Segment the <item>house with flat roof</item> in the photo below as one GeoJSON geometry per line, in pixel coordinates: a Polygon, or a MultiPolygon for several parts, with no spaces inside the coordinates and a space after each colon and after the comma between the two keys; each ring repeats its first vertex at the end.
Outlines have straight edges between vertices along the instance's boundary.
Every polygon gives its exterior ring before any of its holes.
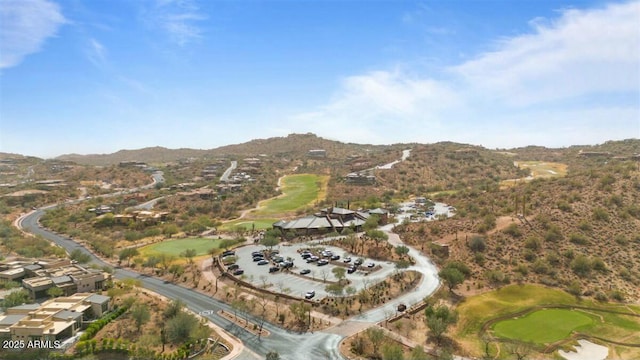
{"type": "Polygon", "coordinates": [[[49,300],[41,304],[30,304],[9,308],[5,314],[0,316],[0,338],[15,340],[38,340],[49,341],[64,340],[76,334],[84,325],[89,320],[102,316],[109,308],[109,297],[90,293],[77,293],[67,297],[61,297],[49,300]]]}

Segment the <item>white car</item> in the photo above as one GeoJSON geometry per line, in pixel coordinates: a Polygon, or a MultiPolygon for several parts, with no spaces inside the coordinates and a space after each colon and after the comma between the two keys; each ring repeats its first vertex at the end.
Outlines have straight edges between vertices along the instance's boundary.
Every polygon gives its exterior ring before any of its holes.
{"type": "Polygon", "coordinates": [[[305,294],[305,299],[310,299],[314,297],[315,295],[315,291],[310,291],[306,293],[305,294]]]}

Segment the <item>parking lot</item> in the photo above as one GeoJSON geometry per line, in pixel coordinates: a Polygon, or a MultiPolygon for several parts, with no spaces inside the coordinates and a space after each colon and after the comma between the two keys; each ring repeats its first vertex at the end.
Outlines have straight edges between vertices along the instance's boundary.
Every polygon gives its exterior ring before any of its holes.
{"type": "MultiPolygon", "coordinates": [[[[350,264],[345,264],[342,259],[350,255],[344,249],[320,244],[301,244],[282,245],[273,247],[285,261],[290,258],[293,262],[293,266],[285,271],[279,270],[270,274],[269,269],[276,266],[274,260],[264,265],[258,265],[258,261],[253,261],[252,252],[266,250],[266,246],[258,245],[247,246],[236,249],[237,265],[245,272],[240,276],[243,280],[248,281],[256,286],[266,288],[276,292],[285,293],[294,296],[303,297],[306,292],[315,290],[315,299],[321,299],[329,295],[325,290],[326,285],[322,280],[338,281],[331,270],[337,266],[342,266],[346,271],[348,266],[353,263],[359,257],[353,256],[350,264]],[[312,248],[331,250],[334,255],[339,255],[341,259],[335,260],[339,265],[331,263],[322,266],[315,262],[307,263],[297,250],[312,248]],[[311,271],[305,275],[299,275],[304,268],[311,271]]],[[[350,285],[358,291],[366,286],[370,286],[385,279],[393,273],[395,267],[393,263],[385,263],[363,258],[363,264],[353,274],[346,274],[346,279],[350,281],[350,285]],[[363,270],[370,262],[376,265],[373,272],[363,270]]]]}

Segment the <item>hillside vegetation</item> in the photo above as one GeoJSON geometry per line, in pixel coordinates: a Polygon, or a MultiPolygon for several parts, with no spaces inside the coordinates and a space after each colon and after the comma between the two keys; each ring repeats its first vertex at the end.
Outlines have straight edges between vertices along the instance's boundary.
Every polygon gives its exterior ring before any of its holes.
{"type": "MultiPolygon", "coordinates": [[[[637,301],[640,297],[640,174],[638,162],[634,160],[581,156],[572,148],[564,151],[550,150],[544,158],[568,164],[568,176],[535,180],[502,190],[494,181],[470,187],[442,196],[441,200],[456,206],[459,214],[454,218],[436,222],[403,225],[397,229],[407,241],[438,254],[437,248],[430,244],[435,241],[449,246],[450,256],[438,258],[441,263],[454,260],[465,262],[471,269],[471,278],[459,289],[463,293],[472,293],[514,282],[523,283],[539,283],[564,289],[578,296],[590,296],[600,300],[637,301]]],[[[640,152],[640,141],[611,142],[608,147],[598,146],[600,150],[624,148],[627,154],[640,152]]],[[[536,154],[540,155],[544,150],[536,149],[536,154]]],[[[518,153],[515,158],[522,159],[518,153]]]]}

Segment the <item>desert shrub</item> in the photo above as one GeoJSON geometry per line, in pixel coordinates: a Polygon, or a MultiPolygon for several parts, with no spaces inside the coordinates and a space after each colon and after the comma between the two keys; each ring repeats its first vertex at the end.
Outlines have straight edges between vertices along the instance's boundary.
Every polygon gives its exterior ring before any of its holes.
{"type": "Polygon", "coordinates": [[[560,210],[567,213],[572,211],[572,208],[570,204],[564,201],[560,201],[559,203],[558,201],[557,208],[560,210]]]}
{"type": "Polygon", "coordinates": [[[604,302],[608,301],[608,296],[603,292],[599,292],[595,294],[595,299],[599,301],[604,302]]]}
{"type": "Polygon", "coordinates": [[[506,228],[505,227],[504,233],[512,236],[513,237],[520,237],[522,234],[522,232],[517,224],[513,223],[506,228]]]}
{"type": "Polygon", "coordinates": [[[548,242],[557,242],[563,239],[563,237],[562,233],[560,229],[557,225],[551,225],[547,231],[545,235],[545,240],[548,242]]]}
{"type": "Polygon", "coordinates": [[[582,293],[582,287],[579,281],[577,280],[575,280],[571,282],[567,288],[567,292],[575,296],[580,296],[582,293]]]}
{"type": "Polygon", "coordinates": [[[624,235],[620,234],[621,235],[618,235],[614,238],[615,242],[622,246],[623,246],[627,245],[629,241],[628,240],[624,235]]]}
{"type": "Polygon", "coordinates": [[[587,245],[588,243],[588,239],[585,235],[577,233],[574,233],[570,235],[570,242],[571,242],[578,245],[587,245]]]}
{"type": "Polygon", "coordinates": [[[581,277],[585,277],[591,272],[592,268],[592,264],[586,256],[582,255],[579,255],[573,259],[571,263],[571,268],[573,272],[577,275],[581,277]]]}
{"type": "Polygon", "coordinates": [[[592,227],[590,223],[588,221],[584,220],[579,223],[578,228],[583,231],[588,232],[592,231],[592,227]]]}
{"type": "Polygon", "coordinates": [[[525,249],[523,253],[523,255],[524,259],[530,262],[534,261],[537,257],[535,253],[529,249],[525,249]]]}
{"type": "Polygon", "coordinates": [[[480,252],[484,252],[486,249],[486,242],[484,237],[478,236],[474,236],[470,241],[469,246],[472,251],[477,253],[480,252]]]}
{"type": "Polygon", "coordinates": [[[541,245],[541,243],[539,239],[535,237],[529,237],[525,242],[524,247],[525,245],[525,248],[535,251],[537,251],[540,249],[541,245]]]}
{"type": "Polygon", "coordinates": [[[609,215],[605,208],[599,207],[592,209],[593,217],[594,219],[598,221],[609,221],[609,215]]]}
{"type": "Polygon", "coordinates": [[[594,258],[591,263],[592,268],[597,271],[602,272],[606,272],[607,270],[606,264],[604,262],[601,258],[594,258]]]}
{"type": "Polygon", "coordinates": [[[533,271],[537,273],[538,274],[546,274],[548,273],[550,269],[549,264],[545,261],[541,259],[539,259],[535,261],[535,262],[532,266],[533,271]]]}

